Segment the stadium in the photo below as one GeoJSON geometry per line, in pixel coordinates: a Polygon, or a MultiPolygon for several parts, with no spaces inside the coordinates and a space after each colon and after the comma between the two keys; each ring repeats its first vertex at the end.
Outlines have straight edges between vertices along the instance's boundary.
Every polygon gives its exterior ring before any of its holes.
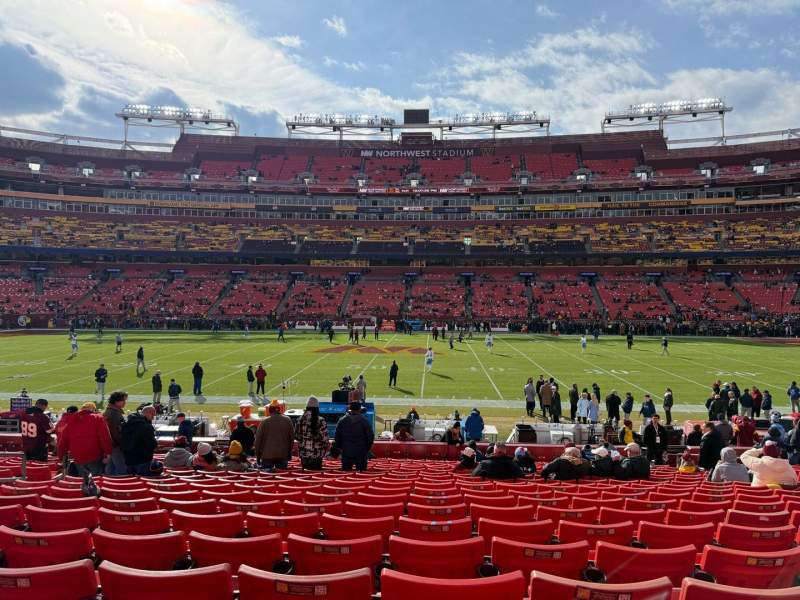
{"type": "MultiPolygon", "coordinates": [[[[247,136],[233,112],[133,102],[115,112],[123,131],[119,139],[0,124],[0,589],[0,599],[59,600],[322,598],[357,600],[425,598],[694,600],[714,595],[721,600],[800,599],[800,389],[797,385],[800,320],[800,129],[726,132],[733,106],[721,97],[618,106],[596,115],[596,131],[565,132],[551,116],[531,109],[444,114],[417,103],[388,114],[302,113],[282,118],[285,135],[247,136]],[[702,138],[672,136],[686,122],[720,128],[702,138]],[[174,141],[158,137],[160,127],[177,132],[174,141]]],[[[325,23],[342,36],[343,23],[325,23]]]]}

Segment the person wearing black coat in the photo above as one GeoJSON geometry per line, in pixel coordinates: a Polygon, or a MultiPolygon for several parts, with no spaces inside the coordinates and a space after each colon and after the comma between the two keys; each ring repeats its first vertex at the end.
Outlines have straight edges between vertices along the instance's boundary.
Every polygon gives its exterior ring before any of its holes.
{"type": "Polygon", "coordinates": [[[643,434],[643,443],[647,449],[647,459],[658,465],[664,464],[664,455],[667,449],[668,442],[668,438],[666,430],[660,423],[660,416],[656,413],[652,418],[650,423],[645,428],[643,434]]]}
{"type": "Polygon", "coordinates": [[[612,390],[610,394],[606,397],[605,402],[607,411],[608,419],[613,420],[620,421],[620,413],[619,411],[622,401],[616,391],[612,390]]]}
{"type": "Polygon", "coordinates": [[[204,371],[199,362],[196,362],[193,367],[192,370],[193,379],[194,383],[193,388],[193,394],[196,396],[202,395],[202,380],[204,373],[204,371]]]}
{"type": "Polygon", "coordinates": [[[628,457],[616,464],[614,475],[615,478],[621,480],[628,480],[649,479],[650,475],[650,463],[648,459],[641,455],[641,449],[638,444],[632,443],[624,447],[628,457]]]}
{"type": "Polygon", "coordinates": [[[359,471],[367,470],[368,455],[374,441],[374,434],[370,425],[361,412],[361,405],[358,401],[350,405],[348,412],[338,421],[335,434],[334,448],[341,454],[342,471],[351,471],[354,466],[359,471]]]}
{"type": "Polygon", "coordinates": [[[695,424],[692,431],[686,436],[685,445],[690,446],[699,446],[701,442],[703,433],[700,424],[695,424]]]}
{"type": "Polygon", "coordinates": [[[581,477],[590,475],[590,466],[588,462],[583,460],[579,449],[574,447],[565,448],[564,454],[547,464],[542,470],[541,475],[543,479],[570,480],[577,480],[581,477]]]}
{"type": "Polygon", "coordinates": [[[700,442],[698,466],[708,471],[712,471],[720,459],[720,455],[723,445],[721,437],[713,423],[709,421],[704,424],[703,429],[703,435],[700,442]]]}
{"type": "Polygon", "coordinates": [[[156,415],[156,411],[152,404],[144,407],[138,412],[130,414],[122,428],[122,441],[121,446],[127,467],[131,474],[140,475],[149,475],[150,467],[157,444],[155,432],[152,422],[156,415]]]}
{"type": "Polygon", "coordinates": [[[574,423],[576,419],[577,408],[579,397],[579,392],[576,384],[573,384],[569,391],[570,415],[570,421],[574,423]]]}
{"type": "Polygon", "coordinates": [[[610,451],[605,446],[601,446],[592,450],[593,458],[591,465],[591,475],[599,477],[612,477],[614,473],[614,463],[610,455],[610,451]]]}
{"type": "Polygon", "coordinates": [[[232,441],[238,441],[242,446],[244,454],[249,456],[253,456],[254,452],[255,434],[251,428],[246,425],[244,418],[240,417],[237,421],[237,426],[231,434],[230,439],[232,441]]]}
{"type": "Polygon", "coordinates": [[[506,452],[506,447],[504,443],[500,442],[496,444],[492,455],[479,463],[472,473],[473,476],[502,480],[523,478],[524,474],[522,470],[506,452]]]}

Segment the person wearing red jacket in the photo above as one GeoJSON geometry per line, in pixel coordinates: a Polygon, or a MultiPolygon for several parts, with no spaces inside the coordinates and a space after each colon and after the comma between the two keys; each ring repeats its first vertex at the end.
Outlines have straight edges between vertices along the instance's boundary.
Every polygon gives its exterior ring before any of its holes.
{"type": "Polygon", "coordinates": [[[63,459],[68,453],[77,467],[80,476],[84,476],[87,472],[93,475],[101,475],[112,449],[112,443],[110,433],[105,420],[101,414],[97,413],[95,404],[91,402],[85,402],[82,406],[80,411],[73,416],[58,438],[58,458],[63,459]]]}

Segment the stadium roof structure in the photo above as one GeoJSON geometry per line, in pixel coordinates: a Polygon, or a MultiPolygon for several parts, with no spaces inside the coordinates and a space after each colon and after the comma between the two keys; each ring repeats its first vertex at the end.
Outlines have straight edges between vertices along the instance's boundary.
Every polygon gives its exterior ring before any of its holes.
{"type": "Polygon", "coordinates": [[[412,132],[438,132],[441,140],[451,137],[462,136],[491,136],[493,140],[500,134],[529,135],[549,135],[551,121],[549,116],[539,114],[535,111],[505,112],[491,112],[471,114],[459,114],[446,117],[430,118],[428,109],[405,110],[402,123],[395,118],[375,115],[305,114],[296,115],[285,122],[289,137],[295,134],[319,137],[330,136],[338,137],[341,142],[345,136],[353,136],[395,139],[395,133],[412,132]]]}
{"type": "Polygon", "coordinates": [[[604,134],[607,129],[620,128],[650,127],[656,125],[662,132],[666,123],[680,123],[710,121],[719,121],[721,125],[721,143],[725,144],[725,133],[724,122],[725,114],[733,110],[722,98],[703,98],[698,100],[676,100],[660,103],[649,102],[629,105],[626,109],[612,110],[606,113],[601,123],[601,130],[604,134]]]}
{"type": "Polygon", "coordinates": [[[132,142],[128,140],[129,126],[162,127],[179,128],[182,135],[187,128],[205,130],[215,132],[224,132],[238,136],[239,132],[239,125],[232,117],[215,114],[210,110],[198,108],[139,104],[128,104],[114,115],[122,119],[124,126],[123,148],[133,148],[132,142]]]}

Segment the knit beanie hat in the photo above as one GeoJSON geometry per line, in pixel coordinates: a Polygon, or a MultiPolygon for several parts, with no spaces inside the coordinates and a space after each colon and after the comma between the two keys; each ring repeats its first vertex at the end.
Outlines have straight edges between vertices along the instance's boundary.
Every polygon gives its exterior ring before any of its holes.
{"type": "Polygon", "coordinates": [[[228,450],[228,454],[232,456],[237,456],[242,454],[243,450],[242,446],[240,442],[235,440],[230,443],[228,450]]]}

